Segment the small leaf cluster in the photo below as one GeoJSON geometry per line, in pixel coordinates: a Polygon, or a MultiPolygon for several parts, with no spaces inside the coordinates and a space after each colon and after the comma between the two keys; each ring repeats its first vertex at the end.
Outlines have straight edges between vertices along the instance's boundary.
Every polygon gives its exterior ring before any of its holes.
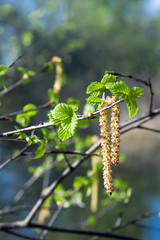
{"type": "Polygon", "coordinates": [[[16,116],[16,122],[20,124],[21,126],[26,127],[28,124],[29,126],[30,120],[30,118],[36,115],[38,111],[39,110],[33,110],[31,109],[36,109],[36,106],[33,104],[28,104],[24,106],[23,109],[24,113],[21,113],[16,116]]]}
{"type": "Polygon", "coordinates": [[[74,135],[76,127],[77,127],[77,122],[78,122],[76,113],[77,111],[77,107],[74,105],[69,105],[64,103],[60,103],[62,104],[58,104],[51,112],[50,110],[49,116],[50,122],[54,124],[52,125],[56,125],[59,127],[58,134],[59,138],[63,141],[69,138],[74,135]]]}
{"type": "Polygon", "coordinates": [[[30,79],[30,77],[31,77],[35,76],[35,72],[22,67],[18,67],[18,71],[20,71],[22,73],[21,78],[25,80],[25,83],[29,83],[30,79]]]}
{"type": "Polygon", "coordinates": [[[47,129],[42,129],[42,132],[44,136],[42,141],[41,139],[41,141],[40,145],[37,149],[36,152],[35,159],[40,158],[45,154],[46,150],[46,146],[48,142],[48,139],[49,133],[47,129]]]}
{"type": "Polygon", "coordinates": [[[139,87],[134,87],[131,89],[128,87],[126,83],[122,81],[116,82],[116,76],[113,75],[109,73],[106,73],[102,79],[101,82],[92,82],[88,87],[86,93],[91,95],[88,99],[87,97],[87,102],[91,105],[96,105],[100,106],[104,101],[103,99],[97,97],[100,95],[106,90],[109,90],[116,98],[123,99],[126,103],[128,108],[129,114],[129,118],[131,118],[136,115],[137,111],[138,111],[138,107],[135,99],[140,97],[143,93],[143,89],[142,89],[139,87]]]}

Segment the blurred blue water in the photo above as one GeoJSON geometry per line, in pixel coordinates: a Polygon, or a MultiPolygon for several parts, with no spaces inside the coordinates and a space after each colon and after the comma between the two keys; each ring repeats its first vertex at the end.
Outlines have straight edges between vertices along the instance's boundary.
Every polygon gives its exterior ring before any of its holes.
{"type": "MultiPolygon", "coordinates": [[[[150,226],[154,228],[159,229],[159,231],[148,229],[144,230],[144,239],[147,240],[159,240],[160,238],[160,216],[156,215],[156,216],[149,218],[145,222],[147,226],[150,226]]],[[[156,212],[158,210],[159,212],[160,206],[160,198],[156,197],[158,198],[153,198],[151,202],[149,212],[156,212]]]]}

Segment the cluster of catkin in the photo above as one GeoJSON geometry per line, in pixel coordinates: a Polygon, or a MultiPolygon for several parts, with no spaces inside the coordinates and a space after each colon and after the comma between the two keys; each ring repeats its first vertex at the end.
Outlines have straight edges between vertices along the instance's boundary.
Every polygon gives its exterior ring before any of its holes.
{"type": "MultiPolygon", "coordinates": [[[[119,161],[120,138],[120,132],[119,127],[120,115],[119,104],[115,104],[111,109],[111,114],[110,127],[109,125],[109,121],[108,117],[109,109],[100,112],[100,118],[99,122],[102,142],[101,142],[103,161],[103,173],[104,185],[107,190],[107,193],[112,194],[112,193],[114,189],[112,178],[112,164],[114,165],[118,165],[119,161]],[[110,137],[110,129],[111,131],[111,140],[110,137]]],[[[105,108],[108,105],[115,103],[116,99],[114,96],[112,98],[108,96],[107,97],[105,101],[100,108],[101,109],[105,108]]]]}

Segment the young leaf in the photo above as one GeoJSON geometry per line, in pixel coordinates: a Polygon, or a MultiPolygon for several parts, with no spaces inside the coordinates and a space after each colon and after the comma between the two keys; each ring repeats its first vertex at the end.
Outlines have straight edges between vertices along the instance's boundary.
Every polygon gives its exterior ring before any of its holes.
{"type": "Polygon", "coordinates": [[[120,82],[116,82],[112,87],[110,90],[115,97],[117,98],[121,98],[125,100],[127,99],[125,98],[129,95],[130,91],[130,90],[126,83],[125,83],[121,81],[120,82]]]}
{"type": "Polygon", "coordinates": [[[105,89],[104,85],[102,83],[98,82],[92,82],[88,87],[86,93],[94,96],[97,96],[103,93],[105,89]]]}
{"type": "Polygon", "coordinates": [[[129,118],[131,118],[135,116],[137,114],[138,108],[137,104],[134,98],[128,98],[130,97],[126,98],[126,101],[129,113],[129,118]]]}
{"type": "Polygon", "coordinates": [[[101,105],[102,104],[104,100],[99,98],[95,96],[90,96],[90,97],[86,99],[88,103],[88,104],[93,105],[101,105]]]}
{"type": "Polygon", "coordinates": [[[24,83],[25,84],[30,82],[30,77],[33,77],[35,74],[36,73],[32,71],[24,68],[22,67],[18,67],[18,69],[21,73],[22,71],[22,76],[21,77],[25,80],[24,83]]]}
{"type": "Polygon", "coordinates": [[[60,103],[62,104],[58,104],[54,109],[52,112],[52,116],[55,118],[62,119],[71,118],[73,114],[73,110],[71,106],[67,105],[68,104],[60,103]]]}
{"type": "Polygon", "coordinates": [[[25,127],[26,126],[30,123],[30,118],[36,115],[38,111],[36,110],[30,111],[28,110],[35,109],[36,107],[36,106],[32,104],[27,104],[27,105],[23,107],[23,111],[27,111],[29,112],[18,114],[16,117],[16,122],[18,122],[21,126],[25,127]]]}
{"type": "Polygon", "coordinates": [[[138,98],[143,95],[143,89],[139,87],[133,87],[130,91],[130,93],[129,93],[132,98],[138,98]]]}
{"type": "Polygon", "coordinates": [[[27,141],[29,146],[33,144],[37,144],[39,141],[39,137],[35,136],[37,135],[33,135],[29,137],[27,135],[26,140],[27,141]]]}
{"type": "Polygon", "coordinates": [[[35,74],[36,73],[32,71],[24,68],[22,67],[18,67],[18,71],[22,72],[23,74],[27,74],[29,76],[34,76],[35,74]]]}
{"type": "Polygon", "coordinates": [[[38,111],[36,110],[30,111],[29,110],[35,109],[36,107],[36,105],[32,104],[28,104],[23,107],[23,111],[28,111],[30,112],[27,112],[27,114],[30,118],[31,117],[36,115],[38,111]]]}
{"type": "Polygon", "coordinates": [[[53,89],[49,88],[51,89],[48,89],[48,95],[51,102],[52,100],[54,104],[58,104],[59,98],[59,94],[54,92],[53,89]]]}
{"type": "Polygon", "coordinates": [[[48,141],[48,140],[45,135],[44,138],[41,142],[41,143],[36,152],[36,157],[35,155],[34,159],[41,158],[45,153],[46,149],[46,145],[48,141]]]}
{"type": "Polygon", "coordinates": [[[74,106],[79,107],[80,103],[80,101],[74,98],[68,98],[67,102],[69,105],[73,105],[74,106]]]}
{"type": "Polygon", "coordinates": [[[4,79],[0,77],[0,82],[2,85],[4,90],[6,90],[7,89],[5,83],[4,84],[4,79]]]}
{"type": "Polygon", "coordinates": [[[9,69],[6,67],[2,65],[0,65],[0,76],[1,76],[5,75],[8,71],[9,69]]]}
{"type": "Polygon", "coordinates": [[[51,122],[59,127],[58,135],[62,141],[63,141],[74,135],[76,127],[77,127],[77,121],[78,123],[77,117],[75,112],[77,109],[77,107],[74,108],[74,106],[72,107],[66,104],[62,103],[63,104],[58,104],[49,114],[49,118],[51,122]]]}
{"type": "Polygon", "coordinates": [[[61,140],[64,141],[74,135],[69,131],[65,130],[64,128],[60,127],[58,131],[58,135],[61,140]]]}
{"type": "Polygon", "coordinates": [[[105,74],[101,82],[105,87],[106,89],[110,89],[112,87],[116,80],[116,76],[114,76],[110,74],[105,74]]]}

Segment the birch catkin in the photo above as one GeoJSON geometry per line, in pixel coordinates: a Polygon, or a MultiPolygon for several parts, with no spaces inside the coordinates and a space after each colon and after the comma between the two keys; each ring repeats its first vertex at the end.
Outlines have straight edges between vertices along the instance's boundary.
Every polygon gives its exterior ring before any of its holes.
{"type": "MultiPolygon", "coordinates": [[[[101,142],[103,161],[103,172],[104,186],[107,190],[107,193],[112,194],[112,193],[114,189],[112,179],[111,158],[110,160],[110,141],[109,130],[109,126],[108,115],[109,111],[108,109],[101,112],[100,113],[100,118],[99,122],[101,134],[101,142]]],[[[100,107],[103,108],[106,106],[106,103],[105,103],[100,107]]]]}
{"type": "MultiPolygon", "coordinates": [[[[109,128],[109,122],[108,117],[109,109],[100,112],[100,118],[99,122],[101,134],[101,142],[103,161],[103,173],[104,185],[107,190],[107,193],[112,194],[112,193],[114,189],[112,177],[112,171],[111,164],[118,165],[119,161],[120,138],[119,122],[120,118],[120,114],[119,105],[117,104],[111,108],[111,123],[109,128]],[[110,142],[110,126],[111,128],[111,145],[110,142]]],[[[116,99],[114,96],[111,98],[108,96],[103,104],[100,109],[101,109],[108,105],[115,103],[116,99]]]]}
{"type": "MultiPolygon", "coordinates": [[[[120,143],[120,131],[119,127],[120,117],[120,113],[119,104],[117,104],[111,108],[111,160],[113,165],[118,165],[119,161],[119,157],[120,143]]],[[[112,99],[114,103],[116,100],[116,99],[113,95],[112,99]]]]}

